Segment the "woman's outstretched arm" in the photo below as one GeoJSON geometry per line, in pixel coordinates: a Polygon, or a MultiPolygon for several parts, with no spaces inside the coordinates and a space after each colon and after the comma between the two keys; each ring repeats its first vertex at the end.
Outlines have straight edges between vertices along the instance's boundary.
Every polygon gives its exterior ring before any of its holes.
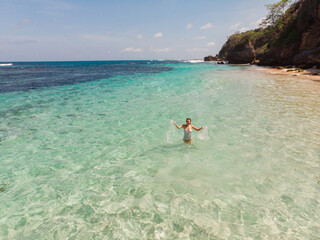
{"type": "Polygon", "coordinates": [[[179,129],[180,129],[184,126],[178,126],[173,120],[173,124],[179,129]]]}
{"type": "Polygon", "coordinates": [[[199,131],[203,129],[203,127],[199,128],[196,128],[196,127],[192,125],[192,128],[196,130],[197,131],[199,131]]]}

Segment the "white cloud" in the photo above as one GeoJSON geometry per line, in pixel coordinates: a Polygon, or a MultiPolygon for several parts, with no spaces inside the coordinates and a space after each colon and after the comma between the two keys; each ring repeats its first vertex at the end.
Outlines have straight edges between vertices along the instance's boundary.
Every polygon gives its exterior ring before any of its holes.
{"type": "Polygon", "coordinates": [[[208,48],[189,48],[191,49],[186,49],[187,52],[192,52],[190,53],[199,52],[204,52],[208,51],[208,48]]]}
{"type": "Polygon", "coordinates": [[[235,23],[234,25],[230,26],[230,28],[228,29],[233,30],[238,30],[239,26],[243,23],[238,22],[240,23],[235,23]]]}
{"type": "Polygon", "coordinates": [[[163,34],[162,32],[159,32],[153,35],[155,36],[152,37],[156,38],[160,38],[164,35],[163,34]]]}
{"type": "Polygon", "coordinates": [[[266,18],[261,18],[254,23],[257,25],[261,24],[261,22],[266,18]]]}
{"type": "Polygon", "coordinates": [[[129,47],[124,49],[120,52],[135,52],[133,53],[141,52],[144,50],[140,48],[135,48],[129,47]]]}
{"type": "Polygon", "coordinates": [[[260,23],[261,25],[262,20],[264,20],[264,18],[261,18],[256,21],[251,22],[250,25],[252,28],[256,28],[259,27],[260,23]]]}
{"type": "Polygon", "coordinates": [[[215,42],[208,42],[207,45],[209,47],[214,47],[216,45],[215,42]]]}
{"type": "Polygon", "coordinates": [[[200,27],[201,30],[213,28],[214,26],[210,23],[208,23],[200,27]]]}
{"type": "Polygon", "coordinates": [[[142,34],[138,34],[137,37],[137,39],[142,39],[143,37],[143,35],[142,34]]]}
{"type": "Polygon", "coordinates": [[[245,32],[249,30],[250,29],[246,27],[242,27],[239,31],[241,32],[245,32]]]}
{"type": "Polygon", "coordinates": [[[194,26],[191,24],[187,24],[186,27],[186,29],[190,29],[194,26]]]}
{"type": "Polygon", "coordinates": [[[159,53],[166,53],[172,50],[173,49],[167,48],[161,48],[157,49],[151,49],[152,52],[159,53]]]}
{"type": "Polygon", "coordinates": [[[202,40],[206,39],[206,36],[198,36],[193,38],[195,40],[202,40]]]}

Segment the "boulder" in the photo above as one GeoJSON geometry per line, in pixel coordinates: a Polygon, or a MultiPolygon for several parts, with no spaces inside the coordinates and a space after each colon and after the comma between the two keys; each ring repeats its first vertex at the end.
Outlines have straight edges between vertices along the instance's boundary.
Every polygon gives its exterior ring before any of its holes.
{"type": "Polygon", "coordinates": [[[211,55],[204,57],[204,61],[217,61],[218,59],[218,58],[211,55]]]}

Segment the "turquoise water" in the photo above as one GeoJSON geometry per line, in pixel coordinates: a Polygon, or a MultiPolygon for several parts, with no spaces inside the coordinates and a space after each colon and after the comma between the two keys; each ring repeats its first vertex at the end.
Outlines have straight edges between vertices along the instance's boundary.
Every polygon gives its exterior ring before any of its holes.
{"type": "Polygon", "coordinates": [[[169,70],[149,73],[112,74],[106,78],[98,77],[93,80],[76,82],[72,84],[60,84],[23,91],[7,91],[0,94],[0,239],[318,239],[320,232],[320,83],[303,79],[267,74],[255,67],[245,66],[225,66],[209,64],[169,63],[158,63],[169,70]],[[208,126],[208,133],[193,132],[193,144],[183,144],[183,130],[176,129],[170,122],[184,123],[188,116],[196,127],[208,126]]]}

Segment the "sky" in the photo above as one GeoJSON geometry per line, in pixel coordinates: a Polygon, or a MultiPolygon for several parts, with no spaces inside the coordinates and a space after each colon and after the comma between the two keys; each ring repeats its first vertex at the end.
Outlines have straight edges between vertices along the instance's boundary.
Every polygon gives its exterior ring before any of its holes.
{"type": "Polygon", "coordinates": [[[205,56],[217,54],[228,37],[237,31],[244,31],[257,27],[259,22],[268,13],[265,5],[276,2],[275,0],[123,0],[0,0],[0,62],[21,61],[63,61],[86,60],[126,60],[165,59],[201,59],[205,56]]]}

